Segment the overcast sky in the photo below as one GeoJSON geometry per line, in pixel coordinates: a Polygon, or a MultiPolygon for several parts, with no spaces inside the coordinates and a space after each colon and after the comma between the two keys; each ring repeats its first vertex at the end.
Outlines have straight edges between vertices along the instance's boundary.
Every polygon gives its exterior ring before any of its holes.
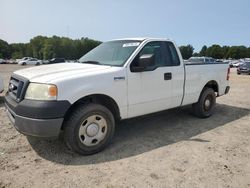
{"type": "Polygon", "coordinates": [[[198,52],[203,45],[210,45],[216,43],[222,45],[243,45],[250,46],[250,0],[53,0],[0,0],[0,38],[10,43],[27,42],[33,37],[38,35],[51,36],[55,35],[62,36],[67,36],[74,39],[83,37],[87,37],[103,41],[111,40],[115,38],[132,37],[161,37],[173,39],[180,45],[192,44],[198,52]]]}

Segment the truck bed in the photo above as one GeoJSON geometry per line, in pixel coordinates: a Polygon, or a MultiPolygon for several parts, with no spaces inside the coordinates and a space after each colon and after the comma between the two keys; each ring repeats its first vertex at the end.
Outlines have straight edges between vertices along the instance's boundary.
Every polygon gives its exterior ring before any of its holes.
{"type": "Polygon", "coordinates": [[[184,97],[182,105],[184,105],[197,102],[202,89],[207,83],[208,80],[215,81],[218,85],[219,87],[217,95],[218,96],[225,94],[225,90],[228,85],[227,76],[227,70],[230,66],[226,63],[199,63],[185,62],[184,66],[185,68],[185,86],[184,97]]]}

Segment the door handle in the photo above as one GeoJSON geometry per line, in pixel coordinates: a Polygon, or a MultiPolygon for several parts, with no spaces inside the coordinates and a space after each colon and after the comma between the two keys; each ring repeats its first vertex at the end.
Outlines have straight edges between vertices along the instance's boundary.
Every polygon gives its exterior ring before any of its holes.
{"type": "Polygon", "coordinates": [[[170,73],[164,73],[164,80],[171,80],[172,78],[172,73],[168,72],[170,73]]]}

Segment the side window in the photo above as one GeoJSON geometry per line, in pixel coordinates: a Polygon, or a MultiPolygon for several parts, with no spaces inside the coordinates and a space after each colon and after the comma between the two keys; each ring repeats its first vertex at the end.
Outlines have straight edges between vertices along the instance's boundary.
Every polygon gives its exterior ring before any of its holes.
{"type": "Polygon", "coordinates": [[[150,42],[145,45],[135,58],[132,63],[131,66],[136,67],[138,66],[139,57],[142,55],[149,54],[153,54],[155,59],[155,65],[149,67],[144,71],[151,71],[158,67],[168,66],[167,65],[165,56],[166,50],[164,43],[165,42],[156,41],[154,42],[150,42]]]}
{"type": "Polygon", "coordinates": [[[153,70],[158,67],[172,66],[176,66],[180,65],[180,62],[179,57],[175,48],[175,47],[172,42],[167,42],[157,41],[153,41],[155,42],[150,42],[146,44],[135,58],[132,63],[131,66],[137,67],[138,65],[139,58],[141,55],[148,54],[153,54],[155,58],[155,65],[153,66],[148,67],[145,71],[148,71],[153,70]]]}
{"type": "Polygon", "coordinates": [[[149,43],[145,45],[143,49],[140,51],[139,56],[146,54],[154,54],[155,58],[155,66],[158,67],[166,66],[166,64],[164,58],[164,48],[162,44],[162,42],[149,42],[149,43]]]}
{"type": "Polygon", "coordinates": [[[180,60],[177,52],[175,47],[172,42],[166,42],[166,44],[165,42],[166,46],[170,53],[170,58],[171,64],[170,62],[171,66],[179,66],[180,64],[180,60]]]}

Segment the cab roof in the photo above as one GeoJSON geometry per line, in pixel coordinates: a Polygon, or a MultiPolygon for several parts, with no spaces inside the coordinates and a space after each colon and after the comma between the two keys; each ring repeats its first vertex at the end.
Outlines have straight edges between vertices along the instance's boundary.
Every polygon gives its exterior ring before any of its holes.
{"type": "Polygon", "coordinates": [[[170,39],[162,38],[157,38],[143,37],[137,37],[139,38],[135,37],[137,38],[123,38],[111,40],[111,41],[124,40],[132,40],[141,41],[141,42],[145,40],[159,40],[160,41],[164,40],[168,40],[170,39]]]}

